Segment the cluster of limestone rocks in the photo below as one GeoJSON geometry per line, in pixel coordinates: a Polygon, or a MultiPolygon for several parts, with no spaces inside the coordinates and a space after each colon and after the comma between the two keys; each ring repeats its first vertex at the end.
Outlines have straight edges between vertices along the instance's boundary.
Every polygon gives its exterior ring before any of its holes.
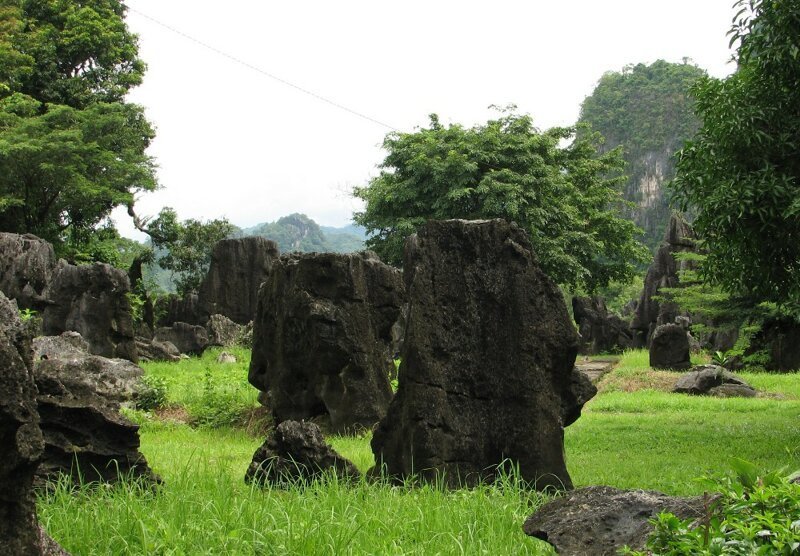
{"type": "MultiPolygon", "coordinates": [[[[260,391],[259,399],[272,413],[276,425],[254,456],[245,480],[262,485],[286,485],[331,471],[345,481],[357,480],[360,471],[326,444],[318,424],[338,434],[373,430],[372,447],[376,464],[368,475],[404,483],[411,479],[462,487],[493,480],[512,466],[532,489],[572,489],[564,454],[564,429],[578,419],[584,404],[597,392],[589,379],[574,367],[576,355],[589,338],[595,349],[607,349],[609,336],[620,342],[656,344],[661,327],[670,325],[667,307],[655,309],[644,297],[637,310],[648,331],[635,335],[610,318],[601,300],[573,301],[574,314],[584,320],[577,334],[558,287],[541,271],[524,230],[502,220],[472,221],[430,221],[406,242],[403,271],[382,263],[374,253],[336,254],[280,254],[275,243],[258,237],[222,241],[215,247],[210,268],[197,295],[167,298],[145,308],[144,324],[132,321],[128,293],[141,276],[141,267],[127,274],[104,264],[75,266],[56,260],[51,246],[35,237],[0,233],[0,290],[15,301],[0,297],[0,309],[10,315],[0,333],[4,375],[0,397],[0,443],[13,454],[0,466],[0,476],[22,478],[12,484],[3,480],[0,512],[16,520],[13,528],[0,530],[0,549],[30,546],[32,555],[56,549],[37,526],[30,487],[64,473],[88,480],[113,482],[122,473],[155,484],[160,483],[139,451],[138,428],[119,414],[119,407],[134,402],[141,374],[137,359],[176,359],[183,353],[200,353],[209,345],[228,345],[250,327],[253,339],[249,382],[260,391]],[[42,335],[30,342],[31,330],[17,318],[18,307],[42,314],[42,335]],[[390,379],[397,379],[397,392],[393,394],[390,379]]],[[[544,525],[532,517],[524,530],[545,540],[571,537],[570,524],[544,525]]],[[[618,492],[587,492],[602,508],[618,492]]],[[[665,507],[666,501],[645,492],[654,512],[665,507]]],[[[645,511],[632,512],[643,523],[645,511]]]]}

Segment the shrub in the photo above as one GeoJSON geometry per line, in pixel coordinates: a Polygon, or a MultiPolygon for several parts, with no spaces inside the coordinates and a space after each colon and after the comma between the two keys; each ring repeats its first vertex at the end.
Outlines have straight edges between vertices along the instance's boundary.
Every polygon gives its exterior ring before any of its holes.
{"type": "Polygon", "coordinates": [[[136,401],[136,409],[146,411],[150,411],[165,406],[167,401],[167,382],[163,377],[150,375],[146,375],[142,377],[141,384],[136,401]]]}
{"type": "Polygon", "coordinates": [[[688,520],[682,520],[669,513],[662,513],[653,522],[655,530],[647,542],[647,549],[651,552],[627,552],[631,554],[729,554],[733,555],[768,554],[787,555],[800,554],[800,484],[793,483],[776,472],[761,474],[753,463],[735,459],[732,463],[736,476],[709,481],[714,490],[720,492],[719,500],[709,506],[707,513],[698,524],[688,520]]]}

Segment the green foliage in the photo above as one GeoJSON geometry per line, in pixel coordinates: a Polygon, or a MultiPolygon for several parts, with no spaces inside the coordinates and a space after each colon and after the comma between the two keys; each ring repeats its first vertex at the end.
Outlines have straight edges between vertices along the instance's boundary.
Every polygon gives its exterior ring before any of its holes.
{"type": "Polygon", "coordinates": [[[37,317],[37,311],[29,308],[19,309],[19,315],[20,319],[24,322],[28,322],[37,317]]]}
{"type": "Polygon", "coordinates": [[[131,202],[136,192],[153,190],[156,186],[153,161],[144,153],[154,134],[140,107],[124,104],[94,104],[80,110],[68,106],[46,105],[17,93],[0,101],[0,230],[18,233],[33,233],[59,246],[68,240],[79,245],[85,244],[98,224],[104,222],[114,207],[131,202]]]}
{"type": "Polygon", "coordinates": [[[776,0],[740,0],[731,33],[731,44],[737,43],[738,70],[726,79],[703,78],[692,90],[703,126],[694,138],[678,154],[678,174],[673,185],[676,197],[682,208],[695,207],[698,213],[693,227],[705,241],[710,255],[701,270],[704,279],[735,294],[743,294],[756,299],[792,305],[800,310],[800,241],[800,163],[797,155],[800,144],[800,52],[797,30],[800,26],[800,14],[795,3],[776,0]]]}
{"type": "Polygon", "coordinates": [[[198,291],[201,283],[208,270],[214,245],[219,241],[230,236],[237,228],[224,218],[205,221],[190,219],[179,221],[175,210],[165,206],[154,220],[149,223],[148,228],[154,246],[160,250],[156,252],[156,260],[159,266],[172,272],[177,291],[181,295],[198,291]]]}
{"type": "Polygon", "coordinates": [[[716,365],[723,367],[727,367],[730,361],[730,359],[726,353],[718,350],[713,353],[711,357],[711,362],[716,365]]]}
{"type": "MultiPolygon", "coordinates": [[[[731,463],[737,477],[726,476],[720,479],[706,481],[711,491],[721,493],[721,497],[708,507],[706,514],[697,525],[692,519],[682,520],[669,513],[661,513],[654,522],[655,530],[647,542],[648,554],[703,554],[748,555],[759,554],[791,555],[800,553],[800,484],[793,484],[776,472],[760,473],[757,466],[745,460],[734,458],[731,463]]],[[[637,555],[646,553],[630,552],[637,555]]]]}
{"type": "MultiPolygon", "coordinates": [[[[62,487],[42,495],[38,505],[39,519],[51,535],[73,554],[213,554],[228,555],[281,554],[309,555],[494,554],[539,555],[554,553],[546,543],[526,536],[519,525],[546,499],[543,495],[522,489],[512,476],[472,490],[450,491],[432,485],[416,488],[395,486],[386,482],[361,481],[352,486],[328,477],[301,488],[279,490],[247,486],[241,478],[260,440],[231,429],[190,429],[184,426],[143,425],[142,448],[154,470],[165,479],[157,494],[127,482],[110,488],[70,490],[62,487]]],[[[369,437],[344,441],[336,437],[329,439],[338,450],[358,443],[358,451],[369,451],[369,437]]],[[[353,457],[352,451],[341,452],[347,457],[353,457]]]]}
{"type": "Polygon", "coordinates": [[[122,103],[125,95],[131,88],[141,83],[145,65],[138,57],[137,37],[129,32],[124,22],[126,8],[120,0],[86,0],[81,2],[26,0],[8,0],[5,11],[14,13],[21,24],[5,37],[6,44],[17,56],[15,77],[11,81],[9,88],[48,104],[65,105],[80,109],[96,103],[122,103]]]}
{"type": "Polygon", "coordinates": [[[642,182],[646,179],[659,179],[663,185],[675,176],[672,156],[698,128],[698,121],[693,112],[694,103],[689,94],[690,86],[707,73],[686,60],[681,65],[659,60],[650,65],[640,64],[627,66],[620,72],[608,72],[603,75],[591,95],[585,99],[581,107],[580,123],[587,124],[606,139],[602,149],[609,150],[622,145],[626,166],[627,181],[624,186],[625,198],[636,204],[625,211],[626,215],[645,229],[643,240],[653,251],[659,246],[670,215],[667,196],[657,192],[657,200],[646,199],[642,190],[642,182]]]}
{"type": "Polygon", "coordinates": [[[0,8],[0,142],[0,230],[21,233],[33,233],[53,243],[61,256],[91,255],[94,229],[105,222],[113,207],[132,202],[136,193],[156,189],[154,163],[144,152],[155,135],[141,107],[125,103],[124,96],[130,88],[140,82],[144,66],[137,56],[136,37],[128,32],[123,19],[125,8],[119,0],[90,0],[85,2],[10,0],[0,8]]]}
{"type": "Polygon", "coordinates": [[[366,202],[364,211],[356,214],[353,221],[366,227],[369,238],[365,244],[393,265],[401,263],[404,240],[429,219],[463,218],[468,219],[502,218],[515,222],[528,232],[534,250],[545,272],[559,284],[594,290],[614,280],[626,280],[633,275],[636,263],[646,257],[643,247],[633,239],[636,227],[618,216],[617,209],[622,202],[618,191],[619,173],[622,163],[618,150],[598,155],[599,136],[588,134],[575,138],[575,128],[554,128],[541,133],[534,128],[531,117],[507,109],[496,119],[470,129],[459,125],[442,126],[435,114],[431,116],[430,126],[411,133],[389,133],[382,144],[388,153],[381,166],[382,172],[365,186],[354,188],[354,195],[366,202]]]}
{"type": "Polygon", "coordinates": [[[247,381],[250,354],[248,349],[230,347],[225,350],[237,357],[237,363],[219,364],[214,361],[221,349],[207,349],[201,358],[192,358],[178,362],[143,362],[142,366],[146,375],[156,380],[163,381],[166,387],[166,405],[185,409],[192,424],[197,426],[216,427],[246,424],[254,409],[258,407],[257,392],[247,381]]]}
{"type": "Polygon", "coordinates": [[[164,407],[167,402],[167,382],[165,378],[158,376],[146,375],[141,378],[141,386],[136,399],[136,409],[144,411],[150,411],[164,407]]]}

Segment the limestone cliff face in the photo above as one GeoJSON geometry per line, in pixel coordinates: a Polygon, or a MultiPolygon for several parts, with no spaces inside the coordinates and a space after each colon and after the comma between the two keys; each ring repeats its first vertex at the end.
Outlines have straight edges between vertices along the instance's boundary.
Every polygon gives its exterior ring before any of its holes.
{"type": "Polygon", "coordinates": [[[673,159],[674,149],[666,146],[662,149],[657,151],[649,151],[631,161],[628,168],[629,178],[624,194],[625,199],[635,204],[635,207],[627,211],[627,216],[637,224],[644,232],[643,242],[653,250],[658,246],[670,217],[670,210],[665,192],[665,185],[675,177],[675,167],[673,159]]]}

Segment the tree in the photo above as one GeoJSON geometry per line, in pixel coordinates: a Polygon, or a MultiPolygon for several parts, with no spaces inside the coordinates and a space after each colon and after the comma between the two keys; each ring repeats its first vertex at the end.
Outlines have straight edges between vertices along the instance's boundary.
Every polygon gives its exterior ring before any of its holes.
{"type": "Polygon", "coordinates": [[[53,243],[60,254],[85,252],[80,246],[90,241],[95,227],[109,225],[107,218],[114,207],[133,203],[135,193],[156,189],[156,182],[153,160],[144,152],[155,135],[140,106],[125,103],[123,97],[130,88],[141,81],[144,65],[137,57],[136,37],[127,31],[124,22],[124,5],[118,0],[65,1],[5,0],[0,10],[0,108],[0,230],[21,233],[33,233],[53,243]]]}
{"type": "Polygon", "coordinates": [[[726,79],[702,78],[692,90],[702,125],[696,136],[678,154],[678,173],[672,187],[682,209],[695,208],[697,212],[694,228],[705,241],[709,254],[701,269],[703,278],[713,284],[719,284],[732,294],[784,304],[800,304],[800,147],[800,13],[796,0],[740,0],[731,33],[731,45],[737,44],[738,70],[726,79]]]}
{"type": "Polygon", "coordinates": [[[591,134],[575,139],[575,128],[554,128],[541,133],[534,128],[530,116],[517,114],[510,107],[484,125],[468,128],[457,125],[443,126],[436,115],[431,116],[430,127],[411,133],[389,133],[382,144],[388,153],[381,166],[382,171],[365,186],[355,188],[354,195],[366,202],[365,209],[354,216],[355,222],[366,227],[369,238],[366,243],[390,263],[397,264],[402,260],[403,241],[428,219],[463,218],[467,219],[502,218],[515,222],[529,232],[531,242],[544,270],[559,284],[593,290],[613,280],[625,280],[633,274],[636,262],[643,260],[646,250],[632,238],[637,231],[634,224],[619,217],[617,210],[622,203],[617,187],[622,178],[619,173],[622,163],[618,150],[598,155],[599,135],[591,134]]]}
{"type": "Polygon", "coordinates": [[[165,207],[155,219],[140,228],[150,235],[153,244],[161,254],[156,256],[156,261],[159,266],[172,272],[177,291],[182,295],[198,291],[201,283],[208,270],[214,245],[219,241],[231,235],[237,228],[225,219],[217,219],[204,222],[194,219],[190,219],[180,222],[175,211],[169,207],[165,207]]]}
{"type": "Polygon", "coordinates": [[[664,185],[673,178],[675,173],[673,155],[698,129],[699,122],[693,111],[694,103],[689,93],[691,85],[707,73],[685,59],[683,63],[672,63],[660,60],[649,65],[639,64],[626,66],[621,72],[608,72],[603,75],[591,95],[582,102],[579,123],[587,124],[605,138],[601,150],[609,150],[622,145],[628,179],[623,188],[625,199],[635,204],[623,214],[644,229],[643,242],[654,251],[659,247],[671,213],[664,185]]]}

